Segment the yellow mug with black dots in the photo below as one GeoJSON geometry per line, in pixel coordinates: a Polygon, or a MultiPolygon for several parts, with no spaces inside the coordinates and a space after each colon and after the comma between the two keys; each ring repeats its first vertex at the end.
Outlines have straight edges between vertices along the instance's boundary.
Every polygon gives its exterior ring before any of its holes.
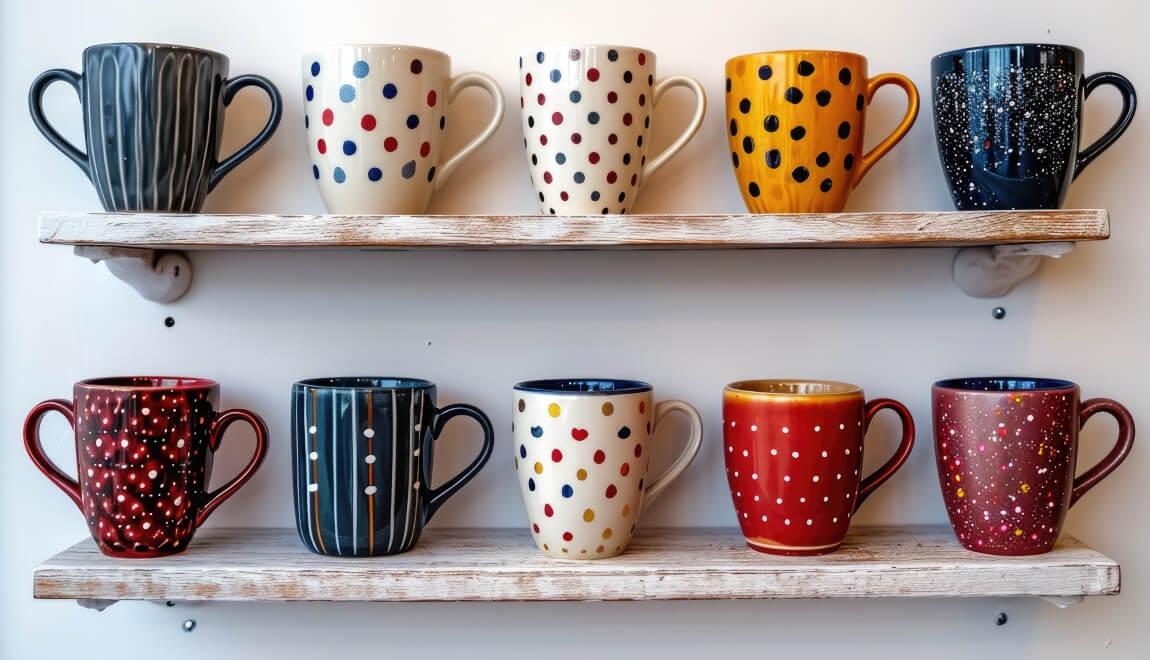
{"type": "Polygon", "coordinates": [[[920,109],[917,87],[904,75],[887,73],[867,78],[867,59],[860,54],[832,51],[797,50],[756,53],[734,57],[726,62],[726,109],[731,155],[741,193],[751,213],[839,212],[844,208],[850,192],[861,180],[871,167],[903,138],[912,126],[920,109]],[[866,108],[877,90],[888,83],[903,88],[908,98],[907,112],[895,130],[871,150],[863,153],[866,108]]]}

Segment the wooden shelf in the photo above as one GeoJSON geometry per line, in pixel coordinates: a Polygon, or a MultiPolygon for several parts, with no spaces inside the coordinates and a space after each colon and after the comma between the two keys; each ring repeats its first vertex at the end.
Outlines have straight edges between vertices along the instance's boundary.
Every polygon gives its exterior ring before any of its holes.
{"type": "Polygon", "coordinates": [[[1041,556],[1009,558],[976,554],[960,548],[949,527],[861,528],[853,532],[839,552],[817,557],[776,557],[748,550],[735,529],[661,529],[642,531],[625,554],[613,559],[590,561],[548,559],[537,551],[526,530],[481,529],[429,530],[412,552],[390,557],[362,559],[329,558],[309,553],[299,542],[294,529],[202,529],[185,554],[166,558],[130,560],[106,558],[87,539],[35,568],[34,591],[36,598],[76,599],[106,605],[117,600],[234,601],[558,601],[874,597],[1045,597],[1063,605],[1091,596],[1117,594],[1120,588],[1118,564],[1066,535],[1055,551],[1041,556]]]}

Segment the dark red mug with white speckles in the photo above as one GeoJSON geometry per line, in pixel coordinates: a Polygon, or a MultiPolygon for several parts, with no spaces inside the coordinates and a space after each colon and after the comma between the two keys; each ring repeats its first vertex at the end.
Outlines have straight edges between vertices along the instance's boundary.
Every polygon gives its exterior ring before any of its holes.
{"type": "Polygon", "coordinates": [[[73,402],[60,399],[44,401],[32,409],[23,426],[26,451],[38,468],[73,500],[82,511],[98,548],[106,555],[124,558],[145,558],[181,553],[208,516],[251,478],[265,457],[267,430],[262,418],[241,408],[218,413],[219,385],[214,381],[197,378],[136,376],[85,380],[75,384],[73,402]],[[214,454],[226,429],[234,422],[243,420],[254,428],[256,445],[254,455],[237,476],[215,491],[208,491],[214,454]],[[74,428],[78,468],[77,479],[71,478],[45,455],[39,436],[40,419],[51,410],[62,414],[74,428]]]}
{"type": "Polygon", "coordinates": [[[936,457],[943,496],[950,521],[962,545],[972,551],[997,555],[1028,555],[1046,553],[1055,546],[1068,509],[1126,459],[1133,446],[1135,425],[1129,410],[1111,399],[1098,398],[1080,401],[1080,387],[1069,381],[1042,378],[982,377],[944,380],[934,384],[932,391],[936,457]],[[1100,411],[1111,414],[1118,422],[1118,441],[1104,459],[1075,478],[1078,434],[1089,418],[1100,411]]]}

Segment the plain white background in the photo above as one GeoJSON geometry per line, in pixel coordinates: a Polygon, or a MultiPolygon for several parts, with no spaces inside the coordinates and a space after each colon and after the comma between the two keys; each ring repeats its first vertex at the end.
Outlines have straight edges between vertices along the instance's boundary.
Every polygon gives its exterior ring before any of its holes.
{"type": "MultiPolygon", "coordinates": [[[[468,401],[487,409],[500,431],[495,457],[480,476],[442,510],[432,526],[524,526],[511,464],[509,387],[519,379],[553,375],[624,375],[654,382],[657,396],[694,402],[706,421],[703,449],[694,465],[644,517],[644,525],[734,525],[723,477],[718,418],[722,384],[741,377],[796,376],[844,379],[908,403],[920,425],[920,441],[906,467],[865,504],[855,524],[944,523],[929,430],[929,383],[944,376],[1011,373],[1070,378],[1088,395],[1120,398],[1146,425],[1148,226],[1144,211],[1148,113],[1073,186],[1067,206],[1109,208],[1114,239],[1084,246],[1002,301],[1008,317],[994,321],[991,302],[964,297],[949,280],[953,250],[618,253],[198,253],[193,290],[174,306],[148,304],[98,266],[36,241],[37,214],[44,210],[99,210],[96,194],[80,172],[36,133],[26,110],[27,85],[44,68],[79,67],[83,47],[106,41],[165,41],[213,48],[231,56],[232,74],[261,73],[279,85],[286,102],[281,130],[263,150],[229,176],[208,200],[208,212],[322,213],[304,147],[298,55],[311,46],[342,42],[401,42],[449,51],[456,71],[479,70],[493,75],[505,90],[509,112],[494,140],[461,167],[430,210],[434,213],[535,213],[519,135],[516,60],[519,51],[544,44],[592,42],[640,45],[657,52],[659,74],[690,74],[703,82],[712,103],[702,131],[641,193],[636,212],[737,212],[743,209],[730,168],[723,121],[722,69],[726,57],[752,51],[803,47],[854,50],[868,56],[872,73],[898,70],[922,88],[923,111],[909,137],[873,170],[849,202],[852,210],[949,209],[930,122],[929,57],[944,50],[983,43],[1049,40],[1077,45],[1087,52],[1086,72],[1117,69],[1146,91],[1150,64],[1143,55],[1147,11],[1135,0],[763,1],[377,2],[3,0],[0,19],[0,296],[0,447],[0,658],[179,658],[442,657],[624,657],[641,654],[683,659],[716,652],[904,657],[1132,657],[1150,641],[1144,475],[1150,466],[1144,446],[1072,511],[1067,529],[1122,563],[1123,594],[1061,610],[1037,600],[818,601],[580,604],[308,604],[175,606],[123,602],[102,613],[30,598],[34,564],[87,535],[80,513],[28,462],[20,443],[22,416],[40,399],[69,396],[72,381],[100,375],[161,372],[212,377],[221,382],[225,406],[248,406],[266,417],[272,436],[268,460],[256,478],[208,522],[219,526],[291,526],[288,386],[302,377],[359,374],[415,375],[439,382],[441,402],[468,401]],[[188,616],[200,624],[192,635],[180,629],[188,616]]],[[[243,143],[262,125],[267,106],[256,92],[244,92],[228,113],[225,151],[243,143]]],[[[467,92],[453,109],[449,140],[458,145],[479,129],[489,107],[482,92],[467,92]]],[[[665,145],[688,119],[690,95],[674,91],[654,119],[655,145],[665,145]]],[[[439,475],[451,473],[474,453],[473,429],[461,423],[443,438],[439,475]]],[[[63,86],[48,93],[49,116],[66,135],[81,140],[78,100],[63,86]]],[[[903,113],[899,92],[885,89],[872,107],[867,136],[873,145],[903,113]]],[[[1087,136],[1099,135],[1119,109],[1117,94],[1103,88],[1087,103],[1087,136]]],[[[1098,460],[1113,442],[1114,423],[1100,418],[1083,433],[1082,463],[1098,460]]],[[[74,464],[66,425],[57,417],[43,424],[45,443],[60,463],[74,464]]],[[[224,443],[217,480],[245,461],[251,437],[238,431],[224,443]]],[[[875,467],[893,447],[894,424],[885,419],[870,432],[867,463],[875,467]]],[[[655,458],[664,465],[677,446],[670,427],[655,458]]]]}

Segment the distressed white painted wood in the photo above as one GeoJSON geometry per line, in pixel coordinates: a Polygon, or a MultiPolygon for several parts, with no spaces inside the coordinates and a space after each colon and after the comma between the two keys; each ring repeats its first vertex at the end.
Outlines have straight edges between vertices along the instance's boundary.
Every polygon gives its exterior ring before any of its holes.
{"type": "Polygon", "coordinates": [[[462,216],[209,215],[84,213],[45,212],[40,218],[40,240],[44,243],[92,246],[120,246],[163,250],[333,248],[397,250],[420,249],[699,249],[803,247],[810,248],[968,246],[1100,240],[1110,237],[1108,215],[1103,209],[1044,211],[854,213],[830,214],[750,215],[505,216],[501,215],[462,216]]]}
{"type": "Polygon", "coordinates": [[[933,597],[1038,596],[1067,602],[1075,597],[1115,594],[1119,592],[1119,565],[1066,535],[1055,551],[1041,556],[1008,558],[974,554],[961,548],[948,527],[857,528],[836,553],[817,557],[776,557],[748,550],[735,529],[657,529],[641,531],[627,552],[614,559],[588,561],[549,559],[536,550],[526,530],[482,529],[428,530],[412,552],[390,557],[363,559],[330,558],[308,553],[291,529],[205,529],[198,534],[186,553],[175,557],[141,560],[110,559],[100,554],[89,539],[37,566],[34,576],[35,597],[97,600],[254,601],[469,601],[632,600],[873,597],[933,597]]]}

